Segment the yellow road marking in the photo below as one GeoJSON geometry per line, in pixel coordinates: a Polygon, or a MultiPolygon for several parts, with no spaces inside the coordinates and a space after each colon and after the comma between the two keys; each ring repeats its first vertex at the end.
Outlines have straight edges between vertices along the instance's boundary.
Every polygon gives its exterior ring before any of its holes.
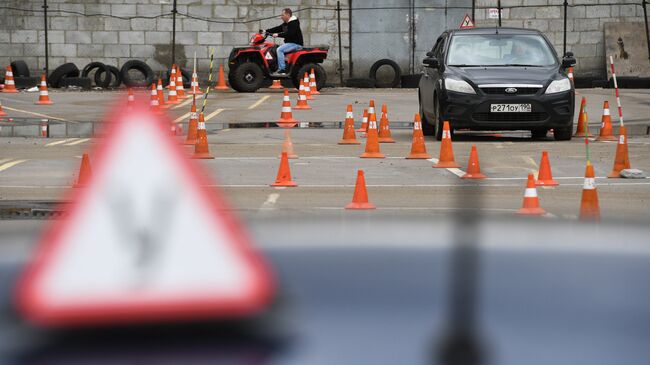
{"type": "Polygon", "coordinates": [[[55,146],[61,144],[74,141],[78,139],[77,138],[73,138],[71,139],[67,139],[59,141],[49,143],[45,144],[45,147],[55,146]]]}
{"type": "Polygon", "coordinates": [[[269,98],[270,98],[270,95],[266,95],[261,98],[256,102],[247,108],[250,110],[254,109],[255,108],[264,102],[269,98]]]}
{"type": "Polygon", "coordinates": [[[213,112],[205,117],[204,120],[207,121],[214,117],[215,116],[221,113],[221,112],[225,110],[221,108],[219,109],[218,109],[213,112]]]}
{"type": "Polygon", "coordinates": [[[14,166],[24,162],[28,160],[14,160],[16,161],[11,161],[0,165],[0,171],[3,171],[8,169],[14,166]]]}
{"type": "Polygon", "coordinates": [[[12,160],[10,159],[0,159],[0,164],[4,163],[5,162],[12,160]]]}
{"type": "Polygon", "coordinates": [[[73,142],[65,144],[65,146],[72,146],[87,142],[88,140],[89,142],[90,138],[86,138],[78,140],[77,140],[73,142]]]}
{"type": "Polygon", "coordinates": [[[179,117],[172,122],[174,123],[178,123],[184,120],[192,114],[189,112],[179,117]]]}
{"type": "Polygon", "coordinates": [[[3,106],[3,108],[9,110],[13,111],[20,112],[45,118],[67,122],[76,123],[78,122],[67,120],[67,119],[55,117],[39,113],[32,112],[14,108],[3,106]]]}
{"type": "Polygon", "coordinates": [[[188,98],[188,99],[179,104],[172,107],[171,109],[177,109],[187,105],[192,102],[192,98],[188,98]]]}

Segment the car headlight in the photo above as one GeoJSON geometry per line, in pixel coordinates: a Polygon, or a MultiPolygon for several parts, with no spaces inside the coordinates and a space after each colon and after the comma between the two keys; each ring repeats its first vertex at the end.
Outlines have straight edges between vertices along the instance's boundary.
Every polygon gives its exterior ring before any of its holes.
{"type": "Polygon", "coordinates": [[[547,94],[551,94],[568,91],[571,90],[571,83],[569,79],[568,78],[564,78],[562,79],[553,81],[547,88],[545,93],[547,94]]]}
{"type": "Polygon", "coordinates": [[[466,81],[453,79],[449,78],[445,78],[445,86],[446,90],[455,92],[472,94],[476,94],[474,88],[468,83],[466,81]]]}

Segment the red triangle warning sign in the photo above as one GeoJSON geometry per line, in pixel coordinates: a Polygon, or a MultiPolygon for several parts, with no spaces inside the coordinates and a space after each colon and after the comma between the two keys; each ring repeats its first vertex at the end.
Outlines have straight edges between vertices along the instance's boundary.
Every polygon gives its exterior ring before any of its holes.
{"type": "Polygon", "coordinates": [[[465,14],[465,16],[462,21],[459,28],[462,29],[467,29],[474,28],[475,26],[473,21],[471,17],[467,14],[465,14]]]}
{"type": "Polygon", "coordinates": [[[205,188],[210,184],[168,134],[167,123],[145,110],[139,109],[117,117],[104,143],[94,156],[93,173],[88,186],[73,193],[74,204],[67,219],[62,221],[53,221],[43,237],[33,261],[28,266],[21,279],[18,289],[18,307],[27,318],[41,325],[52,326],[92,325],[220,318],[256,314],[267,306],[273,293],[273,281],[265,261],[253,249],[249,239],[217,191],[205,188]]]}

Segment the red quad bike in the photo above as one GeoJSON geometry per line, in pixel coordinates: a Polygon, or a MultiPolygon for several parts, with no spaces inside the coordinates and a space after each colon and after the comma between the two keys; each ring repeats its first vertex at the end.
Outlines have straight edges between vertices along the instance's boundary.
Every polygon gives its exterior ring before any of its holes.
{"type": "Polygon", "coordinates": [[[313,46],[305,46],[299,50],[291,52],[285,54],[287,76],[271,76],[273,72],[277,71],[277,44],[265,41],[270,34],[260,31],[251,37],[250,46],[233,48],[229,56],[229,72],[228,77],[230,85],[234,90],[241,92],[253,92],[269,84],[269,80],[291,78],[295,87],[299,88],[301,78],[313,68],[315,74],[318,91],[322,88],[326,81],[326,73],[320,64],[326,59],[329,47],[325,45],[313,46]]]}

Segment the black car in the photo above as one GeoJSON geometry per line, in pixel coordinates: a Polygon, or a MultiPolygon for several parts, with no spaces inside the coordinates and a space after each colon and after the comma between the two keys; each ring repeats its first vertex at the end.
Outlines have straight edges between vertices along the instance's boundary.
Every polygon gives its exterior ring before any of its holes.
{"type": "Polygon", "coordinates": [[[534,139],[543,137],[553,128],[555,140],[570,140],[572,133],[575,91],[571,82],[563,73],[576,62],[570,52],[560,61],[552,45],[542,33],[536,30],[512,28],[475,28],[460,30],[448,30],[438,38],[432,50],[423,61],[425,67],[419,85],[418,93],[424,133],[441,139],[443,122],[448,120],[451,129],[492,130],[530,130],[534,139]]]}

